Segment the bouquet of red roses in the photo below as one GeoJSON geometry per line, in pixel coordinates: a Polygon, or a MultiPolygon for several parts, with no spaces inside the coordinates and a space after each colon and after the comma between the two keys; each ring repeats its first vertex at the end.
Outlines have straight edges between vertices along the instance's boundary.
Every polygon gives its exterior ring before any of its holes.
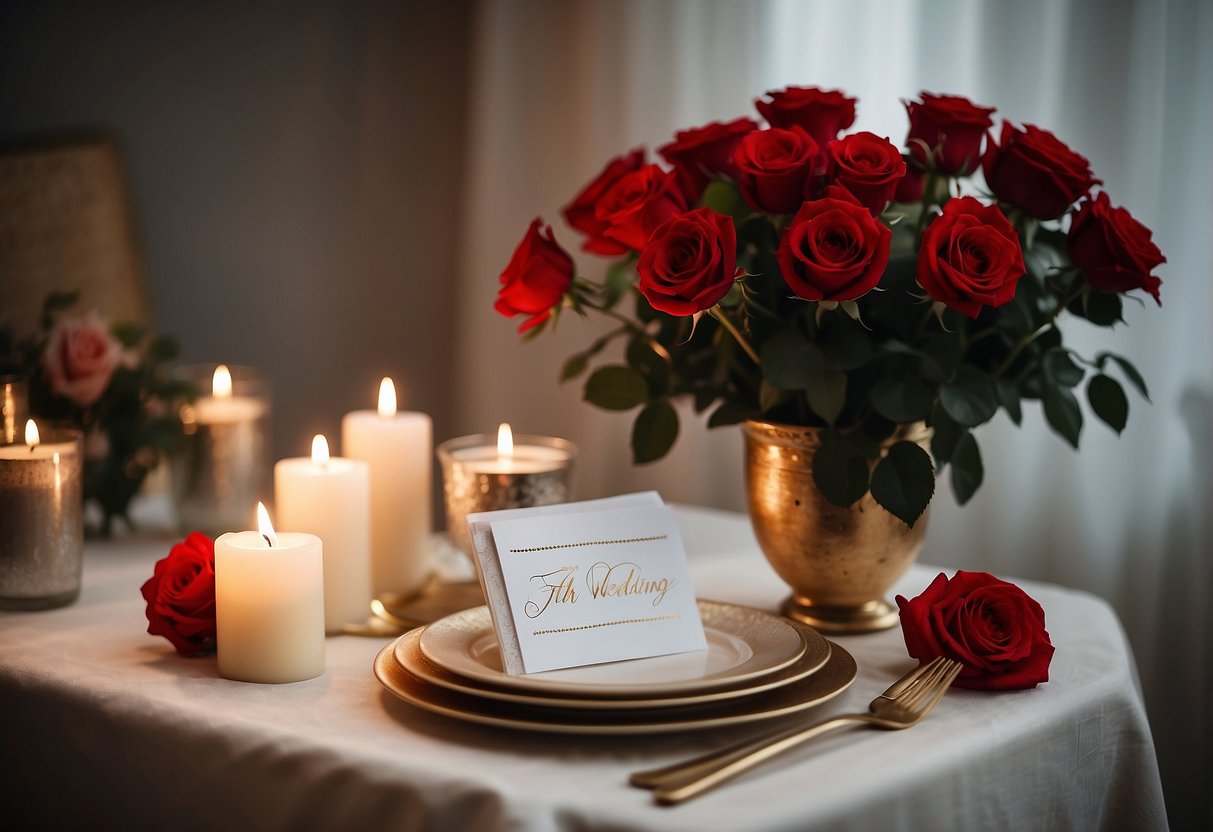
{"type": "Polygon", "coordinates": [[[813,479],[828,500],[849,506],[870,490],[878,503],[912,526],[934,493],[935,472],[950,466],[953,489],[963,504],[981,484],[984,466],[972,431],[1003,408],[1018,425],[1024,400],[1040,400],[1049,425],[1076,448],[1084,418],[1076,391],[1082,385],[1093,414],[1119,433],[1127,423],[1128,401],[1118,375],[1147,396],[1144,381],[1128,359],[1107,351],[1085,358],[1064,345],[1060,325],[1067,315],[1107,328],[1121,321],[1123,293],[1140,288],[1158,301],[1161,280],[1151,272],[1165,260],[1146,228],[1102,192],[1087,160],[1045,129],[1006,122],[995,139],[990,109],[956,96],[925,94],[906,104],[910,128],[903,148],[867,131],[841,134],[854,123],[856,101],[840,92],[794,87],[769,93],[756,105],[767,126],[746,117],[684,131],[657,151],[668,167],[648,161],[641,147],[612,160],[562,211],[568,224],[584,236],[583,250],[616,259],[601,283],[577,275],[573,260],[539,218],[533,222],[503,273],[496,308],[506,316],[525,315],[520,331],[537,334],[563,310],[606,315],[618,324],[564,364],[563,380],[579,376],[612,341],[624,341],[623,359],[598,366],[585,381],[585,400],[609,410],[638,409],[631,442],[636,463],[660,459],[677,439],[679,417],[670,400],[688,396],[713,427],[753,419],[822,428],[813,479]],[[918,421],[933,429],[929,453],[911,441],[885,442],[900,425],[918,421]]]}

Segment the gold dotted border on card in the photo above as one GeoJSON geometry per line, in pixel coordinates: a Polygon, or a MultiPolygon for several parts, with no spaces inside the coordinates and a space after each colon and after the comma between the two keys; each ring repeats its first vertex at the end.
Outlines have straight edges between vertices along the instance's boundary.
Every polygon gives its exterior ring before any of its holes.
{"type": "Polygon", "coordinates": [[[668,539],[665,534],[655,536],[610,540],[588,541],[575,543],[559,544],[526,548],[513,548],[508,551],[512,553],[529,553],[553,550],[585,547],[649,542],[668,539]]]}
{"type": "Polygon", "coordinates": [[[536,636],[550,634],[555,634],[587,630],[626,624],[633,624],[672,620],[681,618],[681,614],[676,613],[667,615],[643,618],[623,619],[573,627],[547,629],[534,631],[532,635],[536,636]]]}

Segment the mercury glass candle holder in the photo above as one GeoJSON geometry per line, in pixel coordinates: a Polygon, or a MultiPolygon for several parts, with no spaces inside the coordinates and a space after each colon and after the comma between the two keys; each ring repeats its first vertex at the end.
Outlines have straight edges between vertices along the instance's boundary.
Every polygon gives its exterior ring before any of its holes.
{"type": "MultiPolygon", "coordinates": [[[[48,429],[44,427],[36,445],[4,441],[7,434],[0,435],[0,608],[14,610],[39,610],[69,605],[79,596],[81,583],[83,544],[82,444],[80,431],[48,429]]],[[[24,426],[20,438],[25,439],[24,426]]]]}
{"type": "Polygon", "coordinates": [[[447,533],[451,543],[472,557],[473,549],[466,521],[467,515],[478,512],[556,504],[574,500],[574,465],[578,449],[573,443],[560,438],[518,434],[514,436],[514,454],[504,458],[497,451],[497,438],[486,434],[460,437],[443,442],[437,450],[442,470],[447,533]]]}
{"type": "Polygon", "coordinates": [[[271,402],[268,383],[259,371],[251,367],[230,366],[230,394],[226,396],[215,375],[217,364],[198,364],[179,367],[178,374],[206,393],[180,408],[184,439],[169,457],[172,500],[178,525],[182,531],[199,530],[214,537],[228,531],[252,528],[256,522],[253,513],[256,502],[267,500],[270,480],[270,430],[271,402]]]}

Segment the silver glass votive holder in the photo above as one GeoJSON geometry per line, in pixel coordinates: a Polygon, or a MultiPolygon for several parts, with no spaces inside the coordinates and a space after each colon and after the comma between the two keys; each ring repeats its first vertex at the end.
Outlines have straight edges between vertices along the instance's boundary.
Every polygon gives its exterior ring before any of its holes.
{"type": "Polygon", "coordinates": [[[198,530],[214,537],[229,531],[256,528],[254,514],[257,501],[267,501],[269,489],[271,403],[267,381],[259,371],[249,367],[202,364],[179,367],[178,375],[194,384],[201,393],[194,402],[182,405],[180,412],[184,436],[178,448],[169,455],[172,502],[180,531],[198,530]]]}
{"type": "Polygon", "coordinates": [[[24,426],[29,417],[28,390],[28,381],[24,376],[8,375],[0,375],[0,444],[11,444],[19,442],[23,437],[24,426]]]}
{"type": "Polygon", "coordinates": [[[18,442],[6,442],[0,435],[0,608],[14,610],[39,610],[69,605],[80,593],[84,536],[83,519],[82,464],[83,457],[80,431],[40,428],[37,444],[26,444],[23,424],[18,442]]]}
{"type": "Polygon", "coordinates": [[[556,504],[574,500],[574,465],[578,448],[572,443],[561,438],[515,434],[512,456],[502,455],[498,450],[497,438],[486,434],[478,434],[451,439],[438,446],[437,452],[442,470],[447,533],[451,543],[470,556],[474,556],[466,516],[478,512],[556,504]]]}

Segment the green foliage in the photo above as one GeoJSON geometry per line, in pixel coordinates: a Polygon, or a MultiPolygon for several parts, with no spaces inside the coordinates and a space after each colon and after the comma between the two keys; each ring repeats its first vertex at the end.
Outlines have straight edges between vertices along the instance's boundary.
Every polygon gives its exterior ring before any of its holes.
{"type": "Polygon", "coordinates": [[[634,462],[638,464],[647,463],[662,459],[673,445],[677,437],[679,429],[679,420],[676,411],[667,399],[660,399],[648,405],[641,410],[634,423],[631,443],[634,462]]]}
{"type": "Polygon", "coordinates": [[[584,394],[585,400],[599,407],[609,410],[628,410],[645,403],[649,397],[649,388],[643,376],[633,368],[621,365],[608,365],[600,368],[591,374],[585,385],[584,394]]]}
{"type": "Polygon", "coordinates": [[[929,455],[916,443],[902,440],[890,446],[884,458],[880,460],[872,471],[870,487],[873,499],[908,526],[912,526],[925,510],[934,493],[934,473],[929,455]]]}

